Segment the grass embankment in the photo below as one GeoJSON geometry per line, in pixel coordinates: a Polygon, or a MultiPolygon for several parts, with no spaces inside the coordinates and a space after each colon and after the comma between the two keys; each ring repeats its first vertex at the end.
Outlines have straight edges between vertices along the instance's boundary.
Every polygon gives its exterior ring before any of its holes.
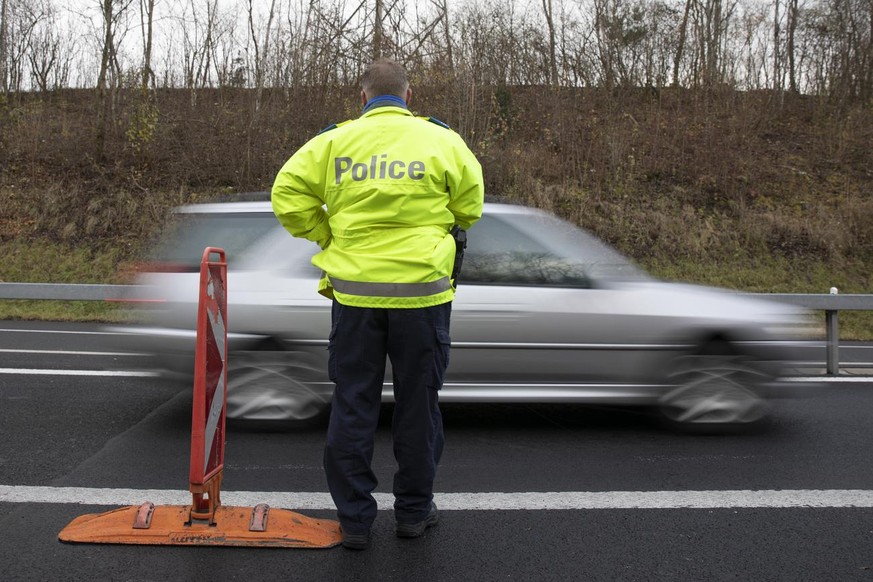
{"type": "MultiPolygon", "coordinates": [[[[129,283],[119,270],[121,251],[116,248],[97,250],[48,241],[32,240],[13,241],[0,244],[0,281],[43,283],[95,283],[102,284],[129,283]]],[[[120,304],[100,301],[0,300],[0,319],[44,320],[53,321],[87,321],[116,322],[125,321],[129,316],[120,304]]]]}

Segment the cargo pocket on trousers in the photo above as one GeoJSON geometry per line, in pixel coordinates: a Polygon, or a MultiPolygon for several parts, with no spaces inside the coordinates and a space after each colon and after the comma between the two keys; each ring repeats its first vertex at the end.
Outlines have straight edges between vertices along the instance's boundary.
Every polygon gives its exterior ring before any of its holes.
{"type": "Polygon", "coordinates": [[[429,387],[440,391],[442,387],[446,370],[449,364],[451,347],[451,340],[447,330],[438,328],[436,331],[436,343],[434,353],[434,362],[432,372],[432,376],[429,383],[429,387]]]}

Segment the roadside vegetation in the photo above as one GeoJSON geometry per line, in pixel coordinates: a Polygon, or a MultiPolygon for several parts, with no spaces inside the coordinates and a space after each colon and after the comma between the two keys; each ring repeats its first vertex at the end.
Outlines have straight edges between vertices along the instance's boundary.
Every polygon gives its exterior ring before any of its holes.
{"type": "MultiPolygon", "coordinates": [[[[582,4],[557,0],[512,4],[494,0],[456,4],[434,2],[415,15],[382,0],[362,1],[352,17],[328,9],[328,1],[251,3],[230,1],[222,10],[205,0],[190,1],[192,16],[155,14],[156,2],[124,3],[101,0],[102,13],[91,13],[99,70],[87,70],[69,32],[54,0],[0,0],[8,9],[0,65],[0,281],[128,283],[172,206],[225,198],[236,193],[268,190],[279,167],[295,149],[325,126],[359,115],[357,78],[372,56],[387,55],[407,63],[414,89],[413,110],[446,121],[466,139],[483,164],[489,194],[548,209],[604,238],[657,276],[754,292],[825,293],[834,286],[842,293],[873,293],[873,32],[860,5],[819,0],[809,10],[793,0],[780,4],[738,2],[728,14],[716,0],[685,0],[670,9],[656,1],[594,3],[595,14],[582,13],[582,4]],[[157,59],[152,53],[152,35],[161,29],[186,47],[157,59]]],[[[0,301],[0,318],[111,319],[125,316],[116,306],[0,301]]],[[[846,313],[840,315],[843,338],[873,339],[873,313],[846,313]]]]}

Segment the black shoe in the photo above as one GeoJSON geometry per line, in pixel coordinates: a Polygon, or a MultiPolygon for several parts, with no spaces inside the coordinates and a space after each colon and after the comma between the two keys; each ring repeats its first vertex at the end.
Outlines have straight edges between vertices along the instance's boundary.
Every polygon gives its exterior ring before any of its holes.
{"type": "Polygon", "coordinates": [[[354,534],[343,532],[342,547],[353,550],[363,550],[367,548],[370,540],[370,536],[369,532],[354,534]]]}
{"type": "Polygon", "coordinates": [[[414,538],[419,537],[424,533],[426,529],[437,524],[439,520],[438,510],[435,503],[431,502],[430,511],[424,520],[414,523],[396,523],[396,533],[397,537],[406,538],[414,538]]]}

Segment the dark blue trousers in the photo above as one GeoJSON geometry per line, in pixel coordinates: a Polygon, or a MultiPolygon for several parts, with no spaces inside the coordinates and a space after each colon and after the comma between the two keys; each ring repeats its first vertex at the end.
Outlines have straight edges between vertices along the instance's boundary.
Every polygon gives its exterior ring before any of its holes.
{"type": "Polygon", "coordinates": [[[372,495],[378,481],[371,467],[387,358],[391,362],[395,403],[392,425],[393,449],[397,467],[393,484],[395,519],[401,523],[414,523],[426,518],[433,496],[433,484],[444,443],[442,419],[438,404],[438,395],[448,363],[450,346],[449,329],[451,304],[412,309],[385,309],[349,307],[334,301],[329,346],[329,375],[335,386],[324,455],[324,466],[330,493],[337,507],[340,524],[347,533],[362,533],[369,530],[377,514],[377,505],[372,495]]]}

